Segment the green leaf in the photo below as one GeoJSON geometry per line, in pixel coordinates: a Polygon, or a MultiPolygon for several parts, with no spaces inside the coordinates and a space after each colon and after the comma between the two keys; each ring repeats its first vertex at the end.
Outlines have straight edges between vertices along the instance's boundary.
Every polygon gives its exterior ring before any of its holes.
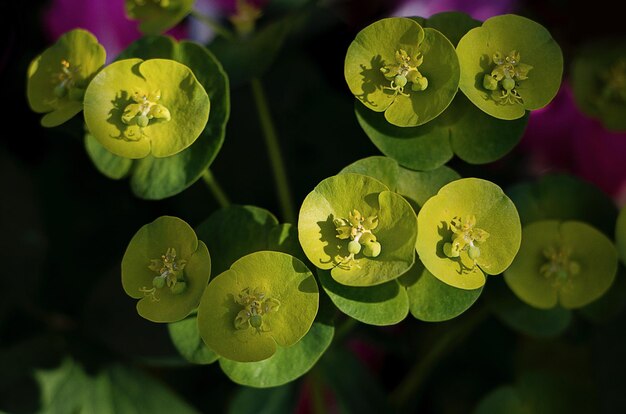
{"type": "Polygon", "coordinates": [[[615,234],[615,238],[617,247],[622,263],[626,264],[626,207],[623,207],[620,212],[616,223],[615,234]]]}
{"type": "Polygon", "coordinates": [[[228,414],[268,414],[293,412],[295,408],[296,402],[295,388],[291,383],[283,386],[266,389],[261,389],[245,387],[241,387],[236,394],[229,407],[228,414]]]}
{"type": "Polygon", "coordinates": [[[492,391],[480,401],[479,405],[475,409],[474,414],[498,414],[502,413],[513,414],[530,414],[530,411],[527,410],[518,393],[517,389],[512,386],[502,386],[492,391]]]}
{"type": "Polygon", "coordinates": [[[167,157],[178,153],[192,144],[198,137],[208,121],[210,104],[208,95],[187,66],[170,59],[152,59],[144,61],[140,59],[127,59],[112,63],[103,69],[90,83],[86,90],[84,103],[85,121],[90,132],[106,149],[117,155],[128,158],[143,158],[149,155],[159,158],[167,157]],[[139,111],[145,111],[145,115],[152,114],[153,110],[142,109],[149,102],[151,108],[159,108],[163,111],[168,111],[167,116],[151,118],[145,126],[139,124],[139,111]],[[134,115],[131,120],[127,118],[128,114],[134,115]]]}
{"type": "Polygon", "coordinates": [[[126,177],[130,172],[133,164],[133,160],[126,158],[120,157],[108,151],[90,134],[86,133],[84,137],[84,142],[85,148],[90,158],[99,172],[109,178],[117,180],[126,177]]]}
{"type": "Polygon", "coordinates": [[[626,110],[626,90],[619,80],[625,75],[624,56],[623,51],[626,47],[626,38],[606,38],[589,41],[578,49],[578,55],[573,62],[572,73],[572,85],[575,99],[578,106],[584,113],[600,120],[607,129],[617,131],[626,131],[626,121],[623,115],[626,110]]]}
{"type": "Polygon", "coordinates": [[[42,391],[42,403],[41,412],[62,414],[79,412],[91,413],[113,414],[117,413],[158,414],[175,413],[188,414],[197,413],[194,409],[181,400],[167,388],[143,373],[117,365],[108,367],[93,377],[87,376],[81,366],[69,358],[64,361],[60,367],[49,371],[38,371],[35,375],[42,391]]]}
{"type": "Polygon", "coordinates": [[[489,308],[493,314],[505,324],[511,328],[526,335],[538,338],[551,338],[556,337],[565,332],[570,325],[572,320],[572,311],[559,307],[555,307],[551,309],[537,309],[530,306],[520,300],[505,286],[501,286],[501,288],[487,296],[489,308]]]}
{"type": "Polygon", "coordinates": [[[421,18],[412,18],[415,20],[424,28],[433,28],[441,32],[448,38],[452,45],[456,47],[461,38],[470,30],[480,26],[481,22],[462,12],[450,11],[446,12],[443,12],[432,15],[427,19],[421,18]]]}
{"type": "Polygon", "coordinates": [[[463,95],[458,94],[448,108],[440,116],[423,126],[404,128],[397,127],[388,123],[378,114],[365,110],[360,104],[355,106],[356,115],[360,125],[367,135],[382,153],[396,160],[405,167],[420,170],[431,170],[444,164],[452,158],[453,153],[468,163],[479,164],[492,162],[502,157],[514,148],[520,140],[528,121],[528,115],[513,121],[504,121],[490,116],[479,110],[463,95]]]}
{"type": "MultiPolygon", "coordinates": [[[[555,96],[560,86],[563,69],[563,58],[560,48],[545,28],[537,23],[524,17],[508,14],[493,17],[485,21],[482,26],[471,30],[458,42],[457,50],[461,71],[459,87],[472,103],[488,114],[499,119],[511,120],[523,117],[526,110],[534,110],[546,106],[555,96]],[[519,52],[521,64],[532,66],[525,80],[514,79],[516,83],[513,90],[518,92],[521,100],[506,104],[494,99],[492,92],[483,86],[484,75],[490,75],[497,65],[494,61],[494,54],[498,53],[505,57],[512,51],[519,52]]],[[[499,94],[505,92],[501,80],[493,92],[499,94]]]]}
{"type": "Polygon", "coordinates": [[[122,260],[122,284],[126,293],[133,298],[141,300],[137,303],[137,311],[143,317],[154,322],[173,322],[183,319],[197,307],[211,272],[211,259],[205,244],[198,240],[192,228],[185,222],[175,217],[163,216],[141,228],[132,238],[122,260]],[[153,270],[153,264],[158,261],[158,267],[163,266],[163,256],[167,255],[170,249],[174,249],[176,267],[183,270],[177,273],[168,271],[169,275],[174,276],[178,281],[175,285],[184,282],[186,287],[181,293],[169,287],[170,276],[164,281],[165,285],[160,288],[153,284],[156,277],[164,275],[163,270],[153,270]],[[151,295],[149,291],[154,288],[151,295]]]}
{"type": "Polygon", "coordinates": [[[197,316],[194,315],[180,321],[168,324],[168,329],[172,342],[181,355],[189,362],[197,364],[210,364],[214,362],[218,359],[217,355],[205,345],[200,336],[197,320],[197,316]]]}
{"type": "MultiPolygon", "coordinates": [[[[325,179],[306,197],[301,207],[298,225],[300,243],[309,260],[320,269],[330,270],[334,279],[343,284],[351,286],[370,286],[383,283],[396,278],[409,269],[415,260],[414,244],[416,229],[415,214],[406,200],[398,194],[388,191],[386,186],[373,178],[357,174],[346,173],[325,179]],[[375,237],[381,248],[380,253],[372,257],[365,256],[366,246],[352,256],[348,251],[349,239],[338,239],[338,221],[346,220],[355,210],[365,218],[378,218],[378,224],[371,232],[375,237]]],[[[351,237],[352,241],[356,241],[355,237],[351,237]]]]}
{"type": "Polygon", "coordinates": [[[385,119],[392,124],[401,127],[421,125],[437,117],[451,102],[458,88],[459,76],[458,60],[454,48],[447,38],[438,31],[431,28],[424,29],[415,21],[405,18],[386,18],[378,21],[361,30],[348,48],[344,68],[344,75],[350,89],[357,99],[368,108],[376,112],[384,112],[385,119]],[[424,62],[416,65],[418,72],[427,79],[428,85],[425,90],[414,91],[411,79],[403,89],[393,91],[394,83],[383,75],[382,70],[396,71],[390,67],[400,62],[396,54],[404,50],[412,59],[420,53],[424,62]]]}
{"type": "Polygon", "coordinates": [[[295,14],[273,21],[245,38],[227,39],[218,36],[208,47],[222,63],[233,85],[239,85],[253,78],[262,76],[271,66],[288,36],[303,16],[295,14]]]}
{"type": "MultiPolygon", "coordinates": [[[[175,155],[164,158],[147,157],[133,161],[134,166],[131,177],[131,188],[138,197],[149,199],[161,199],[172,196],[186,189],[197,180],[210,165],[217,155],[224,141],[226,124],[230,111],[230,103],[228,79],[221,65],[207,49],[194,42],[184,41],[177,43],[170,37],[162,36],[147,36],[131,44],[117,59],[139,58],[144,60],[153,59],[172,59],[188,66],[192,71],[209,96],[211,104],[209,119],[203,131],[191,146],[175,155]]],[[[103,162],[93,155],[91,160],[98,166],[103,162]]]]}
{"type": "Polygon", "coordinates": [[[316,320],[312,325],[307,334],[298,342],[294,345],[286,348],[278,348],[275,354],[269,358],[258,362],[238,362],[222,358],[219,362],[224,373],[233,381],[239,384],[262,388],[279,386],[290,382],[302,376],[310,370],[327,349],[332,341],[335,327],[316,320]]]}
{"type": "Polygon", "coordinates": [[[131,19],[140,21],[139,30],[145,34],[159,34],[175,26],[187,16],[192,11],[194,0],[170,0],[166,2],[156,1],[149,1],[125,0],[125,7],[126,15],[131,19]]]}
{"type": "Polygon", "coordinates": [[[609,236],[613,235],[617,215],[617,211],[613,202],[606,194],[592,184],[574,177],[565,175],[545,175],[536,182],[518,184],[510,188],[507,192],[515,204],[519,212],[521,221],[524,225],[541,220],[574,220],[589,223],[609,236]]]}
{"type": "Polygon", "coordinates": [[[40,387],[41,393],[41,412],[49,414],[57,413],[62,414],[66,413],[77,412],[85,403],[85,396],[87,392],[88,384],[88,378],[83,369],[71,359],[66,358],[58,368],[52,370],[35,372],[35,377],[40,387]]]}
{"type": "Polygon", "coordinates": [[[106,53],[104,48],[90,32],[80,29],[75,29],[62,35],[55,44],[47,49],[29,64],[27,76],[27,96],[29,105],[34,112],[47,114],[42,118],[42,125],[46,127],[53,127],[64,123],[82,110],[82,96],[85,89],[95,75],[105,63],[106,53]]]}
{"type": "Polygon", "coordinates": [[[396,161],[391,158],[378,156],[373,156],[356,161],[345,168],[339,173],[355,173],[369,176],[378,180],[387,186],[390,190],[398,193],[405,197],[413,207],[417,213],[420,207],[431,197],[435,195],[443,185],[460,178],[458,174],[449,167],[443,166],[431,171],[414,171],[401,167],[396,161]]]}
{"type": "Polygon", "coordinates": [[[617,253],[611,241],[599,231],[585,223],[572,221],[563,222],[547,220],[531,223],[523,228],[523,242],[518,255],[511,266],[505,273],[505,280],[513,292],[522,300],[532,306],[542,309],[549,309],[559,304],[566,309],[579,308],[592,302],[604,294],[612,284],[617,271],[617,253]]]}
{"type": "MultiPolygon", "coordinates": [[[[252,206],[241,206],[233,205],[216,211],[206,220],[199,225],[197,229],[198,237],[205,242],[207,246],[212,253],[213,259],[212,265],[214,274],[219,274],[227,270],[237,259],[254,252],[264,250],[276,250],[270,247],[269,240],[271,232],[279,225],[276,217],[267,210],[252,206]]],[[[278,247],[277,243],[271,247],[278,247]]]]}
{"type": "Polygon", "coordinates": [[[471,290],[480,288],[485,282],[485,274],[496,275],[505,270],[511,263],[520,246],[521,228],[518,215],[514,205],[498,186],[488,181],[474,178],[468,178],[455,181],[441,188],[438,194],[427,201],[418,214],[418,234],[416,246],[420,259],[428,270],[440,280],[454,287],[471,290]],[[481,254],[473,261],[469,256],[468,251],[463,250],[457,258],[448,257],[444,252],[444,244],[453,242],[452,221],[465,220],[474,217],[476,222],[474,227],[490,234],[487,239],[478,243],[481,254]]]}
{"type": "Polygon", "coordinates": [[[350,413],[388,413],[393,412],[387,401],[387,397],[382,387],[374,376],[363,365],[355,356],[344,349],[337,347],[332,347],[320,360],[319,365],[321,376],[345,412],[350,413]]]}
{"type": "Polygon", "coordinates": [[[407,316],[409,309],[409,298],[404,288],[395,280],[374,286],[366,287],[354,287],[341,284],[334,280],[328,271],[318,270],[317,272],[320,283],[332,301],[339,310],[349,316],[361,322],[372,325],[384,326],[397,324],[407,316]]]}
{"type": "Polygon", "coordinates": [[[405,285],[409,300],[409,308],[412,315],[417,319],[428,322],[440,322],[452,319],[460,315],[472,306],[478,298],[482,291],[482,287],[474,290],[468,290],[456,288],[444,283],[434,276],[420,264],[400,278],[399,282],[405,285]]]}
{"type": "Polygon", "coordinates": [[[245,256],[233,263],[229,269],[214,278],[204,292],[198,311],[198,324],[203,341],[220,356],[240,362],[250,362],[261,361],[274,355],[277,346],[288,347],[297,343],[309,330],[317,313],[319,297],[317,285],[312,274],[302,262],[294,257],[284,253],[267,251],[260,251],[245,256]],[[258,326],[254,326],[252,316],[256,314],[261,317],[258,326]],[[267,305],[274,303],[274,310],[267,310],[267,305]],[[236,325],[239,318],[243,318],[241,326],[236,325]]]}
{"type": "Polygon", "coordinates": [[[515,386],[501,386],[487,395],[480,403],[474,412],[476,414],[498,414],[502,413],[523,414],[585,413],[598,411],[592,405],[592,398],[589,398],[589,392],[584,388],[572,382],[570,378],[561,377],[554,374],[535,372],[525,372],[516,382],[515,386]]]}

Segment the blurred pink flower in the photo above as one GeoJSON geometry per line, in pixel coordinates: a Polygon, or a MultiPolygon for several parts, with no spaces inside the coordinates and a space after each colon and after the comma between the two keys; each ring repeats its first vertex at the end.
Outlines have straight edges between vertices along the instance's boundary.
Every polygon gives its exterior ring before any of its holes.
{"type": "Polygon", "coordinates": [[[613,197],[621,204],[626,203],[626,165],[624,161],[626,154],[626,134],[607,131],[598,120],[590,118],[581,112],[576,106],[571,89],[567,83],[563,83],[561,89],[554,100],[545,108],[531,113],[528,127],[521,142],[520,149],[529,153],[532,171],[537,174],[542,174],[556,170],[570,172],[593,183],[613,197]]]}
{"type": "MultiPolygon", "coordinates": [[[[83,28],[93,33],[105,48],[107,53],[107,61],[111,61],[126,47],[142,35],[138,30],[138,22],[127,19],[124,9],[124,0],[53,0],[44,16],[44,26],[51,41],[55,40],[64,33],[75,28],[83,28]]],[[[169,33],[178,38],[185,37],[186,30],[179,26],[169,33]]]]}
{"type": "Polygon", "coordinates": [[[457,11],[466,13],[475,19],[480,20],[484,20],[490,17],[501,14],[510,13],[516,10],[517,0],[406,0],[401,2],[398,8],[394,11],[393,15],[398,16],[414,16],[429,17],[434,14],[446,11],[457,11]]]}

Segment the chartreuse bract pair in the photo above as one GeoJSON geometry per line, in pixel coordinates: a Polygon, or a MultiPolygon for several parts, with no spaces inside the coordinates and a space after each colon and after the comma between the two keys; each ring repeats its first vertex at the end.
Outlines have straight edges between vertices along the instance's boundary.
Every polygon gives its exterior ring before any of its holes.
{"type": "Polygon", "coordinates": [[[510,190],[511,196],[519,207],[524,226],[520,251],[509,269],[504,274],[506,282],[516,296],[524,302],[536,308],[549,309],[558,305],[562,308],[569,309],[581,308],[597,300],[607,292],[615,280],[618,269],[618,251],[624,240],[624,214],[618,219],[613,202],[604,194],[589,184],[563,176],[548,176],[537,183],[517,185],[510,190]],[[618,249],[611,239],[614,233],[618,249]]]}
{"type": "Polygon", "coordinates": [[[344,69],[347,84],[357,99],[355,110],[360,124],[366,134],[382,152],[409,168],[420,170],[431,170],[444,164],[455,154],[470,163],[492,162],[510,151],[519,140],[526,124],[528,111],[541,108],[548,104],[559,89],[563,67],[561,50],[546,29],[531,20],[515,15],[496,16],[481,23],[461,13],[448,12],[435,15],[430,18],[389,18],[375,22],[358,33],[347,52],[344,69]]]}
{"type": "Polygon", "coordinates": [[[175,217],[164,216],[142,227],[131,240],[122,261],[122,281],[124,289],[129,296],[138,299],[137,310],[141,316],[151,321],[173,323],[192,316],[194,326],[172,327],[172,333],[192,331],[204,341],[209,350],[202,351],[205,356],[210,350],[219,357],[238,362],[256,362],[268,359],[276,353],[278,347],[285,348],[293,346],[307,334],[316,316],[318,308],[318,290],[314,277],[301,260],[287,253],[265,250],[252,252],[237,259],[208,283],[212,265],[207,246],[187,223],[175,217]]]}
{"type": "Polygon", "coordinates": [[[83,109],[88,130],[104,148],[117,156],[134,159],[144,158],[150,155],[157,157],[167,157],[182,151],[193,143],[204,129],[209,115],[210,103],[207,93],[187,66],[170,59],[124,59],[105,66],[105,50],[89,32],[77,29],[63,35],[56,43],[33,61],[28,72],[28,96],[31,107],[37,112],[47,113],[42,120],[43,126],[56,126],[68,120],[83,109]]]}

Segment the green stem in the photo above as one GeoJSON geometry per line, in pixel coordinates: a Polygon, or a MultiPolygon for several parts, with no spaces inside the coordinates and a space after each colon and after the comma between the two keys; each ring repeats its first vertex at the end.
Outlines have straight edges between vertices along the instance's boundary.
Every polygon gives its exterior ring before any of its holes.
{"type": "Polygon", "coordinates": [[[327,412],[325,405],[323,390],[323,384],[322,379],[318,371],[314,367],[310,372],[308,376],[310,388],[311,396],[311,404],[312,402],[311,410],[313,414],[323,414],[327,412]]]}
{"type": "Polygon", "coordinates": [[[336,343],[338,343],[345,338],[352,329],[357,325],[358,321],[354,318],[348,317],[341,325],[336,328],[334,338],[336,343]]]}
{"type": "Polygon", "coordinates": [[[190,14],[195,18],[204,24],[216,33],[228,40],[236,39],[234,33],[227,28],[222,25],[216,20],[209,16],[203,14],[193,9],[190,14]]]}
{"type": "Polygon", "coordinates": [[[252,78],[251,83],[252,89],[265,141],[273,172],[275,182],[277,187],[278,197],[282,212],[283,218],[286,222],[295,223],[295,219],[294,208],[287,178],[285,166],[281,152],[276,132],[269,110],[267,101],[263,87],[258,78],[252,78]]]}
{"type": "Polygon", "coordinates": [[[230,205],[230,201],[211,171],[207,168],[203,173],[202,178],[205,183],[215,198],[218,203],[221,207],[227,207],[230,205]]]}
{"type": "Polygon", "coordinates": [[[451,351],[461,344],[466,337],[478,326],[485,320],[488,315],[487,309],[481,308],[459,320],[457,326],[447,326],[441,335],[428,350],[426,354],[422,354],[409,371],[404,379],[390,395],[390,399],[393,405],[400,409],[404,408],[409,401],[411,397],[415,396],[417,392],[435,366],[451,351]]]}

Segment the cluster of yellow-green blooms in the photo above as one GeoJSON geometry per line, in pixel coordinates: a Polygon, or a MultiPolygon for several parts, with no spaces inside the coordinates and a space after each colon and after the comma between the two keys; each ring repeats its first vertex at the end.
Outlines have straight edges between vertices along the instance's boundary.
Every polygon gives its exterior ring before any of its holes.
{"type": "Polygon", "coordinates": [[[471,260],[476,260],[480,255],[480,248],[475,244],[484,242],[489,237],[489,233],[475,226],[476,226],[476,219],[474,215],[469,215],[464,218],[455,217],[450,224],[450,228],[454,235],[452,242],[445,243],[443,247],[444,254],[451,258],[459,257],[461,252],[466,251],[471,260]]]}
{"type": "Polygon", "coordinates": [[[378,226],[378,218],[376,215],[368,217],[363,217],[358,210],[354,209],[349,215],[347,219],[341,218],[335,218],[333,222],[336,228],[337,233],[336,238],[343,240],[350,240],[348,244],[348,249],[349,255],[343,258],[339,261],[338,266],[349,269],[352,264],[356,264],[355,256],[361,252],[367,257],[375,258],[381,253],[381,245],[377,240],[376,236],[371,232],[378,226]]]}
{"type": "Polygon", "coordinates": [[[602,79],[604,80],[605,84],[602,94],[606,99],[614,99],[622,102],[626,102],[626,58],[622,58],[613,63],[602,75],[602,79]]]}
{"type": "Polygon", "coordinates": [[[258,288],[253,291],[248,288],[244,288],[239,294],[236,300],[237,304],[244,308],[237,314],[234,323],[236,329],[247,329],[251,327],[255,329],[259,332],[269,331],[270,329],[264,321],[263,316],[269,313],[278,311],[281,302],[276,298],[266,297],[265,293],[258,288]]]}
{"type": "Polygon", "coordinates": [[[523,99],[516,88],[519,86],[519,82],[528,79],[528,72],[534,68],[530,65],[521,63],[521,57],[519,52],[514,50],[504,57],[499,51],[494,53],[492,57],[495,66],[489,74],[485,74],[483,81],[483,86],[488,90],[493,91],[492,95],[493,99],[502,104],[506,104],[523,103],[523,99]]]}
{"type": "Polygon", "coordinates": [[[391,81],[390,87],[385,87],[385,89],[392,90],[405,96],[409,96],[404,91],[404,87],[411,82],[411,90],[416,91],[424,91],[428,86],[428,79],[420,73],[419,68],[422,64],[424,59],[422,54],[418,51],[412,56],[407,53],[404,49],[398,49],[395,54],[396,63],[385,65],[380,70],[387,79],[391,81]]]}
{"type": "Polygon", "coordinates": [[[547,261],[541,267],[539,271],[545,277],[551,280],[553,287],[557,287],[566,286],[572,283],[570,276],[576,275],[580,272],[581,268],[579,263],[571,259],[572,250],[565,247],[556,247],[552,246],[544,250],[543,253],[547,261]]]}
{"type": "Polygon", "coordinates": [[[166,252],[158,259],[152,259],[148,267],[151,270],[159,274],[155,277],[152,282],[153,287],[149,289],[145,287],[139,289],[144,295],[149,297],[154,301],[160,301],[155,292],[167,285],[173,294],[180,294],[184,292],[186,288],[186,283],[183,275],[183,271],[186,264],[186,260],[176,259],[176,250],[173,248],[168,248],[166,252]]]}
{"type": "Polygon", "coordinates": [[[141,139],[141,129],[147,127],[151,120],[166,122],[171,119],[170,111],[165,106],[158,103],[161,98],[161,91],[159,90],[149,93],[136,90],[131,96],[133,103],[128,104],[124,110],[121,119],[123,123],[129,126],[125,132],[125,136],[129,139],[141,139]]]}

